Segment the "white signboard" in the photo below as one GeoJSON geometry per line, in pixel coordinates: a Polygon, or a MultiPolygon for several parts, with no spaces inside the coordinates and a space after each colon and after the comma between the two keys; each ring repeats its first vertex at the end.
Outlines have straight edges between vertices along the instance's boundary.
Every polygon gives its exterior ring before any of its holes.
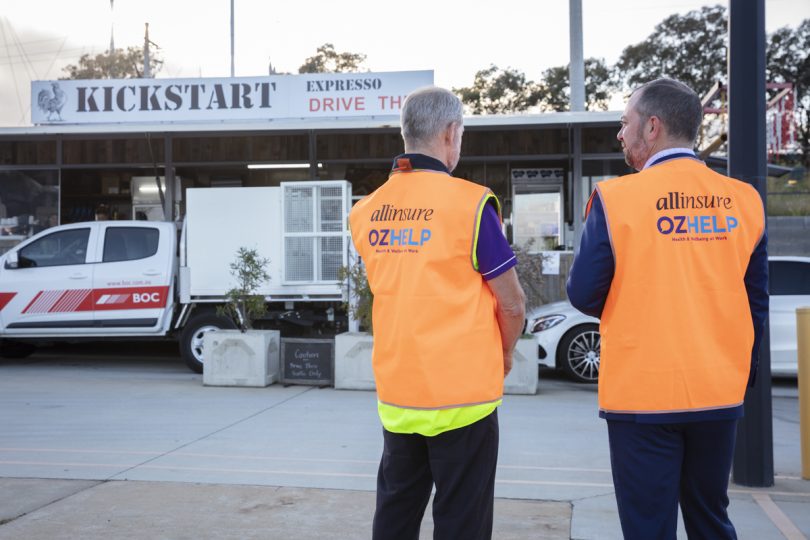
{"type": "Polygon", "coordinates": [[[65,124],[119,122],[161,122],[276,119],[334,117],[398,116],[405,97],[416,88],[433,84],[433,71],[282,75],[244,78],[140,79],[34,81],[31,88],[32,107],[32,123],[37,124],[65,124]]]}

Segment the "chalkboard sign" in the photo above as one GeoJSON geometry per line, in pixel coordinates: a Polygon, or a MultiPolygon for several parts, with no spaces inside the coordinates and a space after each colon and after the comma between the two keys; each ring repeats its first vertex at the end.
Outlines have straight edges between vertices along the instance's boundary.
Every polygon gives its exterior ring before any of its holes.
{"type": "Polygon", "coordinates": [[[333,385],[334,379],[334,340],[326,339],[281,338],[281,384],[290,384],[333,385]]]}

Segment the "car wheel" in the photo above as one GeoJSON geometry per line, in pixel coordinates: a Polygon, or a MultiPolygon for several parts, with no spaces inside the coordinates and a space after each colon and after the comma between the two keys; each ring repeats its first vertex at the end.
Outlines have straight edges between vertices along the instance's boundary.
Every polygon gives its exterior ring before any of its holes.
{"type": "Polygon", "coordinates": [[[34,344],[22,342],[6,340],[0,340],[0,357],[7,359],[19,359],[28,357],[36,351],[36,347],[34,344]]]}
{"type": "Polygon", "coordinates": [[[235,323],[230,318],[210,312],[203,312],[191,318],[186,324],[181,334],[179,342],[181,356],[189,368],[196,373],[202,373],[204,360],[203,349],[203,338],[206,333],[213,330],[226,329],[236,329],[235,323]]]}
{"type": "Polygon", "coordinates": [[[561,339],[557,355],[557,365],[571,378],[578,382],[587,383],[596,383],[598,379],[600,360],[600,347],[601,341],[598,324],[584,324],[569,330],[561,339]]]}

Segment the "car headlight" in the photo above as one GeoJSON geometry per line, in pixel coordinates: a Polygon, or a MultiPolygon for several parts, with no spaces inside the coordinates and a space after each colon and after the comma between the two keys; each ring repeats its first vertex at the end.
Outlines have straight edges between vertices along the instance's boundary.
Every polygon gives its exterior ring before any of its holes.
{"type": "Polygon", "coordinates": [[[544,316],[535,320],[531,323],[530,332],[535,333],[541,332],[547,330],[556,326],[566,319],[566,315],[557,314],[544,316]]]}

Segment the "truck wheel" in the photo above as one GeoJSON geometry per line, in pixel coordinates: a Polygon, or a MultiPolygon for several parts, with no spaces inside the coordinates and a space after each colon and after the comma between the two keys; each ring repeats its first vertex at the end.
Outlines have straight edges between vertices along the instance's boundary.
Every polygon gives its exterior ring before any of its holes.
{"type": "Polygon", "coordinates": [[[5,340],[1,340],[0,343],[0,357],[7,359],[19,359],[28,357],[35,352],[36,346],[29,343],[5,340]]]}
{"type": "Polygon", "coordinates": [[[203,338],[204,334],[213,330],[224,329],[236,329],[236,325],[230,318],[218,315],[212,312],[203,312],[191,318],[186,324],[180,336],[180,352],[182,357],[189,368],[196,373],[202,373],[204,360],[203,351],[203,338]]]}

